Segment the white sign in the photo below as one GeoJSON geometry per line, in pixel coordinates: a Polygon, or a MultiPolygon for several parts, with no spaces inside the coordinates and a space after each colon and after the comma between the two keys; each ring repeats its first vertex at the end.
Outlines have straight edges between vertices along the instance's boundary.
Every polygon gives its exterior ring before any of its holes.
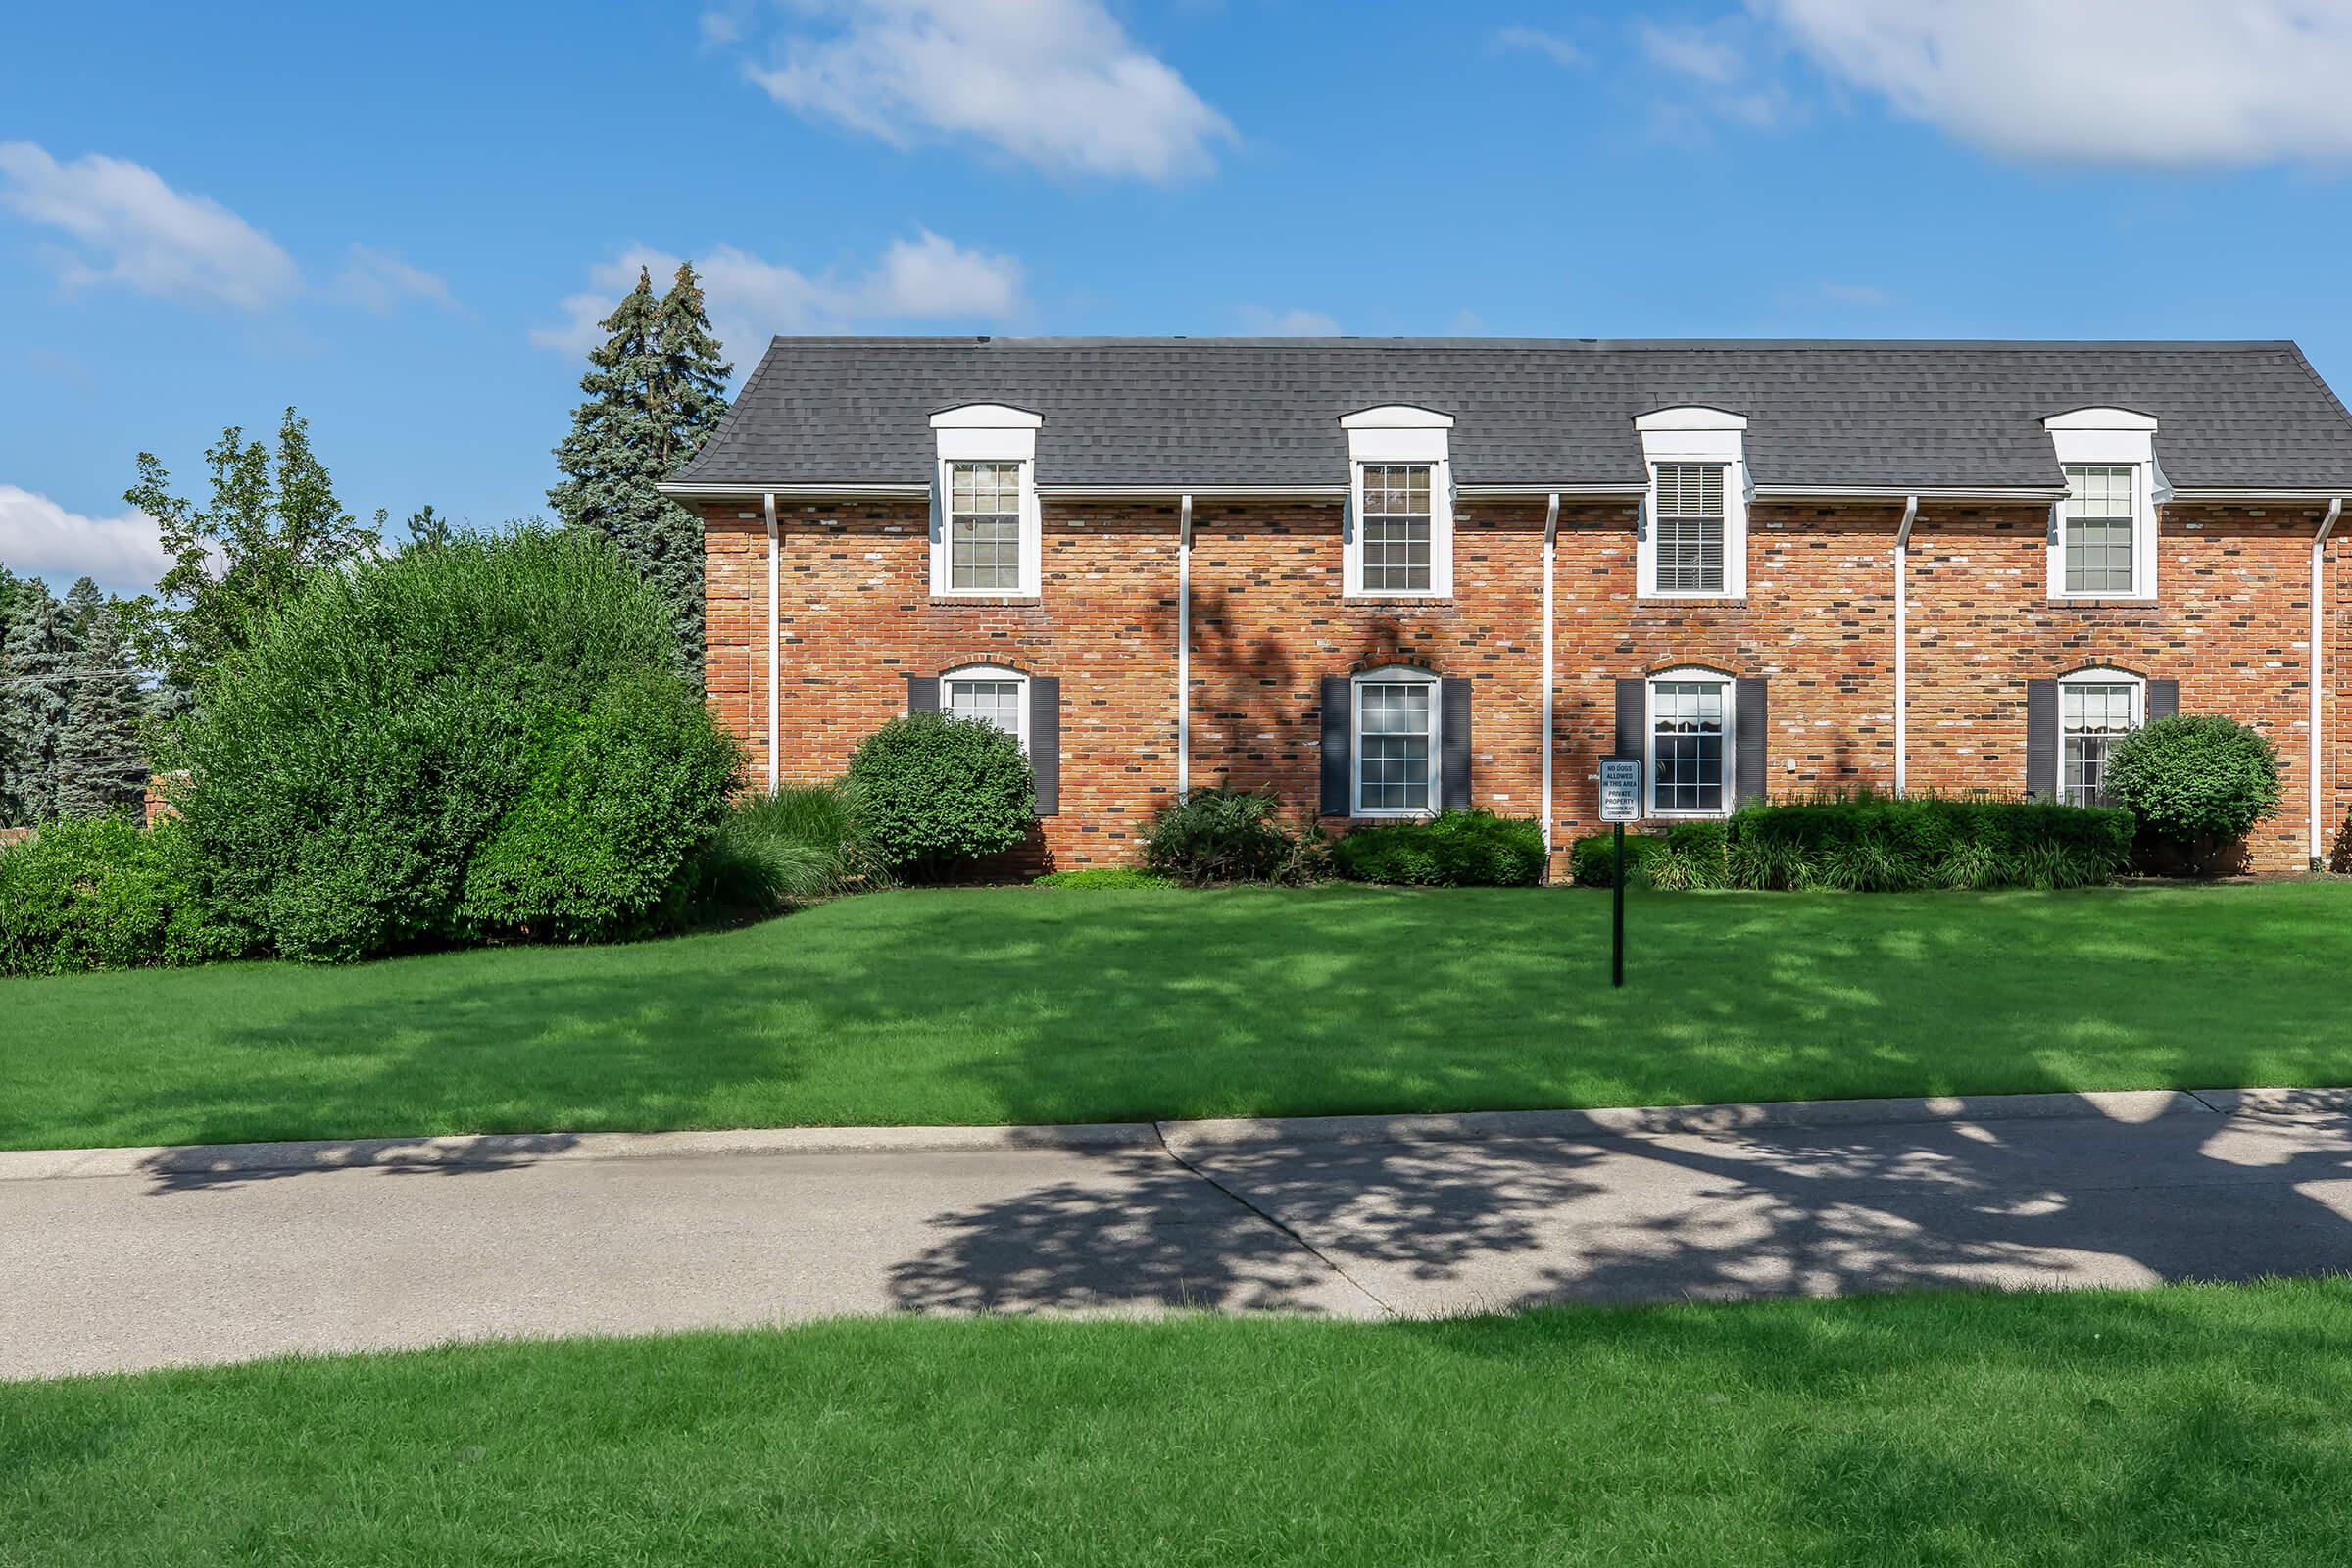
{"type": "Polygon", "coordinates": [[[1599,819],[1605,822],[1631,822],[1642,817],[1642,764],[1637,758],[1606,758],[1599,760],[1600,805],[1599,819]]]}

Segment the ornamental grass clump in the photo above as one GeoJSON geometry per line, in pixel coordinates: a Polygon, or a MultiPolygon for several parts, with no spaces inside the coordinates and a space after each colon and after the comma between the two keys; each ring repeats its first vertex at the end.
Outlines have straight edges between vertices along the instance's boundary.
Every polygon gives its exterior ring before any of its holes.
{"type": "Polygon", "coordinates": [[[888,885],[888,871],[868,844],[848,791],[839,785],[789,786],[736,803],[721,821],[698,867],[697,904],[712,917],[764,916],[827,897],[888,885]]]}
{"type": "Polygon", "coordinates": [[[2016,887],[2042,888],[2082,886],[2109,880],[2130,861],[2133,817],[2128,810],[2038,802],[1858,794],[1743,807],[1730,818],[1729,880],[1735,886],[1759,889],[1826,888],[1861,892],[2016,887]]]}

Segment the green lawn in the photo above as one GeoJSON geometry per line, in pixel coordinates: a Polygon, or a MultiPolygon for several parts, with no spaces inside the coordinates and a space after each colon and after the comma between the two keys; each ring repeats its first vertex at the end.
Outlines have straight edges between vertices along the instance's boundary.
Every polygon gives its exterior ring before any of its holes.
{"type": "Polygon", "coordinates": [[[1633,898],[1628,988],[1606,987],[1607,896],[1588,890],[1087,892],[1019,888],[898,892],[849,900],[742,931],[626,947],[461,953],[330,970],[270,963],[0,983],[0,1148],[484,1131],[1008,1122],[1515,1107],[2132,1087],[2352,1083],[2342,977],[2352,972],[2352,882],[1966,895],[1657,895],[1633,898]]]}
{"type": "Polygon", "coordinates": [[[0,1561],[60,1568],[215,1564],[1065,1564],[1921,1565],[2341,1565],[2352,1512],[2352,1281],[2056,1296],[1959,1295],[1653,1309],[1552,1309],[1518,1317],[1367,1325],[1193,1318],[1154,1323],[906,1319],[646,1341],[509,1345],[0,1388],[0,1561]]]}

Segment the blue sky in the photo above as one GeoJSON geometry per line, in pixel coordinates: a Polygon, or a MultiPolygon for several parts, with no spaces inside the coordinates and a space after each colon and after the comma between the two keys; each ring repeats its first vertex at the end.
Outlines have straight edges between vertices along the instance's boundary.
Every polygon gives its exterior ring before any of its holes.
{"type": "Polygon", "coordinates": [[[583,333],[644,258],[699,262],[741,374],[770,331],[1384,334],[2296,337],[2339,388],[2352,389],[2352,312],[2343,258],[2352,234],[2352,3],[2309,0],[1702,0],[1654,7],[1121,0],[821,0],[469,5],[21,7],[0,66],[0,561],[64,581],[85,568],[127,590],[153,575],[152,529],[120,501],[142,447],[197,489],[202,448],[230,421],[266,433],[296,403],[353,510],[435,508],[481,524],[540,512],[575,391],[583,333]]]}

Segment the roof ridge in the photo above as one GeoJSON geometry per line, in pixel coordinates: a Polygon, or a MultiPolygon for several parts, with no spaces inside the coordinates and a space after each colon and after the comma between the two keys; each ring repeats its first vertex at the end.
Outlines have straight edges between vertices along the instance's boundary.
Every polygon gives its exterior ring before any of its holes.
{"type": "Polygon", "coordinates": [[[1439,351],[1545,350],[1586,353],[1653,352],[1749,352],[1777,350],[1840,350],[2013,352],[2083,351],[2116,352],[2301,352],[2293,339],[1778,338],[1723,338],[1494,337],[1337,335],[1301,337],[1153,335],[1119,336],[982,335],[962,336],[805,334],[775,336],[770,342],[801,348],[927,348],[956,347],[1047,350],[1100,348],[1216,350],[1261,349],[1356,350],[1402,348],[1439,351]]]}

